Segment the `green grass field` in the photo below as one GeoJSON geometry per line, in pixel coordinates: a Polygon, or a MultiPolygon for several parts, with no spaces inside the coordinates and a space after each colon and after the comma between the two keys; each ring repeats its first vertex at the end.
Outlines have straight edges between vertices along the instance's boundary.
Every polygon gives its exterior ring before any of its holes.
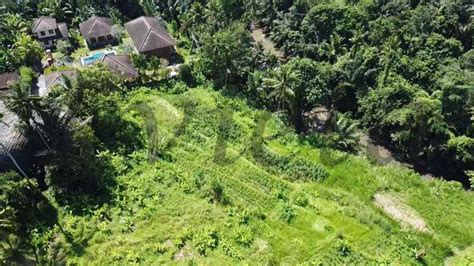
{"type": "Polygon", "coordinates": [[[361,156],[347,156],[340,152],[316,149],[290,131],[274,116],[269,120],[263,134],[263,149],[265,153],[259,157],[252,151],[259,147],[253,136],[263,112],[250,108],[243,100],[226,98],[217,92],[201,88],[177,96],[148,90],[139,90],[131,94],[123,105],[129,112],[131,119],[140,119],[148,136],[149,151],[138,151],[128,158],[114,156],[117,165],[126,165],[118,179],[113,201],[99,207],[85,215],[75,215],[67,210],[62,210],[60,218],[64,230],[72,235],[73,242],[61,235],[57,242],[66,246],[71,263],[100,265],[129,263],[150,264],[181,264],[189,262],[200,264],[260,264],[269,263],[294,264],[299,263],[333,265],[338,264],[442,264],[447,258],[456,266],[456,260],[468,263],[473,249],[464,250],[474,243],[474,196],[456,184],[442,181],[423,181],[417,173],[399,166],[374,166],[361,156]],[[373,202],[375,193],[391,193],[400,198],[427,222],[429,233],[423,233],[410,229],[402,229],[399,223],[382,212],[373,202]],[[222,123],[220,110],[228,108],[233,111],[232,120],[222,123]],[[316,181],[302,181],[301,177],[310,176],[315,171],[316,181]],[[227,143],[225,152],[216,148],[216,143],[227,143]]]}

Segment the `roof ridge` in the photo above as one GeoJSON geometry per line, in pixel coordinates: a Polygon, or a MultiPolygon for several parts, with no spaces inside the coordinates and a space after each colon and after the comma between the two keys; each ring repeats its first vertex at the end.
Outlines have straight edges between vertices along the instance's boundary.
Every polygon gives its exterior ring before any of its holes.
{"type": "Polygon", "coordinates": [[[96,17],[94,14],[91,18],[85,21],[83,23],[88,21],[89,20],[91,20],[92,18],[92,20],[88,29],[87,30],[85,35],[87,36],[90,32],[92,28],[94,23],[95,23],[96,19],[96,17]]]}
{"type": "Polygon", "coordinates": [[[174,39],[173,41],[170,37],[169,39],[169,36],[166,36],[160,32],[155,29],[150,29],[152,30],[156,33],[161,37],[164,39],[165,39],[171,43],[174,43],[174,39]]]}
{"type": "Polygon", "coordinates": [[[152,31],[151,27],[149,27],[148,31],[144,39],[143,38],[143,42],[141,44],[139,49],[138,50],[138,51],[142,51],[143,47],[144,46],[146,42],[149,37],[151,31],[152,31]]]}
{"type": "Polygon", "coordinates": [[[151,29],[152,28],[150,24],[148,23],[147,16],[142,16],[138,19],[142,19],[146,22],[145,23],[148,27],[149,28],[151,29]]]}
{"type": "Polygon", "coordinates": [[[147,34],[142,43],[140,46],[139,52],[140,51],[142,51],[143,47],[147,41],[152,31],[153,32],[157,34],[157,35],[163,39],[171,44],[174,44],[174,40],[170,40],[170,38],[169,38],[158,31],[150,27],[147,34]]]}
{"type": "Polygon", "coordinates": [[[74,69],[71,69],[67,70],[61,70],[50,73],[47,77],[46,81],[50,81],[48,87],[50,87],[56,83],[58,81],[63,78],[68,78],[67,74],[68,74],[69,71],[71,74],[76,71],[74,69]],[[52,76],[52,79],[50,80],[47,78],[50,77],[52,76]]]}
{"type": "Polygon", "coordinates": [[[108,57],[112,60],[120,65],[125,68],[131,71],[136,72],[137,72],[136,69],[133,69],[127,66],[126,66],[119,61],[115,59],[115,57],[120,56],[128,56],[126,55],[105,55],[102,60],[103,63],[106,57],[108,57]]]}
{"type": "Polygon", "coordinates": [[[50,80],[49,79],[50,83],[49,81],[49,86],[53,85],[56,81],[58,81],[61,75],[59,71],[57,71],[50,74],[51,75],[54,77],[50,80]]]}
{"type": "Polygon", "coordinates": [[[33,31],[33,32],[36,31],[36,30],[40,24],[41,22],[42,21],[43,21],[49,25],[53,27],[55,26],[51,24],[45,20],[44,20],[45,18],[54,19],[54,20],[56,19],[50,16],[41,16],[37,19],[38,21],[38,22],[36,26],[33,31]]]}
{"type": "Polygon", "coordinates": [[[169,40],[168,37],[169,36],[164,36],[158,31],[151,26],[153,25],[150,25],[147,19],[147,18],[156,19],[158,23],[158,26],[164,29],[164,30],[168,30],[160,24],[158,19],[155,17],[142,16],[142,17],[150,30],[152,30],[160,35],[160,37],[162,37],[169,40]]]}
{"type": "Polygon", "coordinates": [[[93,18],[93,20],[91,24],[90,23],[90,27],[88,31],[87,30],[87,35],[88,35],[90,34],[92,29],[93,29],[95,23],[98,23],[97,16],[94,15],[93,18]]]}
{"type": "Polygon", "coordinates": [[[100,17],[96,15],[93,15],[91,18],[83,22],[84,23],[90,20],[92,20],[90,24],[90,26],[87,30],[85,35],[88,36],[91,32],[94,27],[95,24],[98,23],[105,26],[110,26],[109,24],[105,23],[106,22],[98,18],[102,18],[109,19],[108,17],[100,17]]]}
{"type": "Polygon", "coordinates": [[[144,52],[144,50],[152,33],[156,34],[156,36],[159,40],[160,46],[173,46],[176,42],[173,38],[167,31],[167,30],[159,21],[156,17],[141,16],[124,24],[129,32],[129,25],[132,27],[138,27],[144,30],[140,30],[135,37],[131,36],[135,44],[134,45],[138,52],[144,52]]]}

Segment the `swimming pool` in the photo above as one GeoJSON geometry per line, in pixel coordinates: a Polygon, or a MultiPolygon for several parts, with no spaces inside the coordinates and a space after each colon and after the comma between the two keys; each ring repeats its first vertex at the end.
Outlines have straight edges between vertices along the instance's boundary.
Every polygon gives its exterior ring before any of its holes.
{"type": "Polygon", "coordinates": [[[112,54],[116,54],[116,52],[114,51],[101,51],[91,54],[90,56],[84,57],[81,58],[81,64],[84,66],[92,64],[100,60],[106,55],[112,54]]]}

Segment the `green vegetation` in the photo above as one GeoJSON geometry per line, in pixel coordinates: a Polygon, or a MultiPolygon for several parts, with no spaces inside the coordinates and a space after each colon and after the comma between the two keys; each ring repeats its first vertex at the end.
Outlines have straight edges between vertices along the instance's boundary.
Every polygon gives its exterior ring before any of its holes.
{"type": "Polygon", "coordinates": [[[338,161],[344,154],[335,151],[314,149],[304,140],[289,132],[279,119],[274,117],[269,121],[264,134],[266,157],[251,152],[248,147],[261,112],[247,106],[244,101],[225,97],[208,89],[195,89],[176,96],[147,89],[131,92],[120,104],[145,125],[155,125],[154,134],[148,141],[160,140],[168,143],[163,151],[168,154],[167,158],[149,161],[150,155],[144,148],[129,155],[102,154],[111,160],[115,172],[120,173],[112,190],[114,201],[103,205],[84,209],[77,215],[58,205],[59,223],[66,234],[54,227],[43,233],[37,248],[47,261],[61,259],[82,264],[93,262],[99,264],[122,263],[166,263],[172,260],[202,263],[275,262],[378,263],[389,262],[403,264],[417,263],[419,259],[429,264],[439,264],[456,249],[462,249],[471,244],[473,228],[467,221],[474,215],[473,194],[463,191],[459,185],[442,181],[425,182],[412,171],[396,166],[375,167],[361,157],[354,156],[338,161]],[[374,194],[382,192],[396,193],[418,212],[429,225],[430,234],[400,229],[400,225],[379,211],[372,202],[374,194]],[[226,158],[235,162],[225,163],[213,156],[219,130],[226,130],[227,142],[226,158]],[[223,127],[219,125],[219,114],[211,110],[229,107],[236,109],[232,123],[223,127]],[[296,179],[300,172],[327,171],[327,175],[318,176],[317,182],[296,179]],[[183,110],[191,105],[193,111],[186,127],[176,134],[185,115],[183,110]],[[278,163],[289,159],[295,164],[287,169],[281,168],[278,163]],[[426,255],[416,258],[419,251],[425,251],[426,255]],[[63,254],[58,259],[50,254],[63,254]],[[266,163],[270,155],[273,163],[266,163]],[[47,244],[54,240],[55,245],[47,244]]]}
{"type": "MultiPolygon", "coordinates": [[[[474,161],[472,29],[468,3],[462,0],[442,1],[277,1],[263,0],[155,1],[147,0],[15,1],[5,0],[0,11],[0,72],[16,71],[21,75],[0,98],[7,108],[0,113],[1,128],[14,124],[29,149],[10,152],[4,143],[0,143],[18,172],[0,173],[0,264],[96,265],[121,264],[339,264],[455,265],[472,263],[474,238],[474,194],[467,189],[474,179],[472,170],[474,161]],[[140,77],[126,81],[101,64],[78,68],[76,75],[62,78],[43,98],[31,95],[44,54],[40,44],[27,34],[33,17],[52,14],[71,29],[69,41],[56,44],[56,54],[75,60],[89,51],[75,27],[92,15],[108,15],[117,25],[142,15],[159,16],[177,42],[177,55],[166,59],[130,54],[140,77]],[[405,164],[377,165],[367,158],[358,140],[364,133],[391,149],[405,164]],[[249,24],[265,32],[277,48],[265,49],[253,41],[249,24]],[[455,181],[436,178],[427,181],[413,169],[431,172],[455,181]],[[179,73],[173,78],[167,65],[180,62],[179,73]],[[277,49],[284,53],[283,59],[265,52],[277,49]],[[22,161],[25,151],[32,155],[30,164],[22,161]],[[4,118],[16,116],[13,122],[4,118]]],[[[122,53],[134,53],[120,25],[114,32],[124,40],[116,49],[122,53]]],[[[69,69],[69,65],[46,70],[69,69]]]]}

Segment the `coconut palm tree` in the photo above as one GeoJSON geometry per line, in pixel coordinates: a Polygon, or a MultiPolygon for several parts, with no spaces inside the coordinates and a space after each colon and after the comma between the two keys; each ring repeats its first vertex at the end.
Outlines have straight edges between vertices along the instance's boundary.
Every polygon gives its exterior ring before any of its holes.
{"type": "Polygon", "coordinates": [[[72,20],[72,24],[74,25],[78,25],[79,23],[84,21],[88,19],[93,15],[98,15],[99,13],[99,9],[98,11],[97,7],[90,5],[80,5],[75,11],[75,15],[73,19],[72,20]]]}
{"type": "Polygon", "coordinates": [[[359,138],[359,133],[357,129],[357,124],[351,119],[345,115],[341,114],[337,114],[334,116],[336,119],[331,128],[332,131],[330,136],[333,144],[336,148],[346,151],[354,151],[358,144],[359,138]]]}
{"type": "Polygon", "coordinates": [[[197,47],[199,47],[199,43],[198,38],[196,32],[199,26],[204,23],[207,19],[209,14],[205,12],[205,8],[200,2],[195,2],[188,11],[181,15],[180,19],[181,23],[181,31],[185,33],[185,35],[191,39],[191,50],[197,47]]]}
{"type": "Polygon", "coordinates": [[[44,7],[39,11],[44,15],[50,15],[54,14],[55,17],[61,21],[74,16],[74,6],[70,3],[69,2],[71,1],[55,0],[45,0],[43,5],[44,7]]]}
{"type": "Polygon", "coordinates": [[[284,66],[277,68],[277,69],[272,77],[268,78],[264,78],[264,85],[271,89],[270,97],[277,101],[278,110],[285,108],[291,110],[293,106],[295,95],[295,93],[291,85],[296,81],[297,77],[296,73],[289,67],[284,66]]]}
{"type": "Polygon", "coordinates": [[[288,65],[283,65],[276,70],[272,77],[263,79],[264,86],[271,89],[269,96],[277,102],[277,107],[280,112],[284,108],[289,115],[289,116],[297,132],[302,132],[304,127],[302,113],[304,97],[304,93],[301,88],[296,86],[299,76],[298,72],[288,65]]]}
{"type": "Polygon", "coordinates": [[[10,93],[5,96],[5,103],[7,108],[12,112],[17,115],[22,125],[29,129],[32,129],[32,124],[33,114],[38,102],[39,98],[30,95],[31,86],[21,81],[12,84],[9,91],[10,93]]]}
{"type": "Polygon", "coordinates": [[[2,21],[1,19],[0,24],[1,28],[10,31],[16,32],[27,33],[29,26],[25,19],[20,16],[22,15],[15,13],[17,14],[13,14],[7,13],[9,14],[4,15],[2,21]]]}
{"type": "Polygon", "coordinates": [[[31,129],[31,120],[33,117],[33,112],[36,107],[35,106],[36,98],[30,96],[30,88],[24,86],[19,82],[18,82],[11,85],[10,89],[10,93],[5,97],[6,107],[11,111],[17,115],[22,125],[27,127],[31,129]]]}
{"type": "Polygon", "coordinates": [[[228,20],[226,16],[223,12],[222,4],[220,1],[216,0],[209,0],[204,11],[204,15],[207,19],[207,20],[213,31],[211,32],[215,32],[219,29],[223,28],[227,20],[228,20]]]}
{"type": "Polygon", "coordinates": [[[291,33],[291,22],[288,18],[288,16],[283,13],[277,13],[277,18],[275,21],[275,25],[272,31],[271,32],[270,37],[275,43],[278,47],[282,47],[289,38],[289,37],[291,33]]]}
{"type": "Polygon", "coordinates": [[[157,8],[156,4],[154,0],[140,0],[139,3],[143,10],[145,15],[148,16],[153,16],[156,14],[157,8]]]}
{"type": "Polygon", "coordinates": [[[37,115],[41,108],[40,97],[31,95],[31,87],[34,74],[31,69],[23,68],[21,71],[21,80],[11,85],[9,92],[5,97],[5,104],[8,109],[18,117],[20,124],[26,136],[35,131],[39,136],[41,140],[48,150],[52,151],[43,133],[38,128],[38,123],[36,120],[37,115]]]}
{"type": "Polygon", "coordinates": [[[336,61],[338,56],[346,53],[347,49],[343,43],[344,39],[344,38],[336,34],[330,36],[329,42],[325,41],[320,45],[320,50],[322,55],[332,64],[336,61]]]}
{"type": "Polygon", "coordinates": [[[29,35],[25,34],[21,34],[17,39],[17,40],[13,46],[15,52],[14,54],[20,59],[22,64],[35,68],[37,71],[41,69],[41,60],[44,54],[44,50],[42,46],[35,40],[29,35]]]}
{"type": "Polygon", "coordinates": [[[24,33],[26,34],[28,32],[29,26],[27,22],[18,14],[12,14],[8,13],[0,16],[0,40],[3,40],[2,43],[9,45],[13,44],[16,40],[18,34],[24,33]]]}
{"type": "Polygon", "coordinates": [[[244,4],[246,12],[246,16],[250,19],[251,22],[255,22],[261,15],[262,11],[262,7],[261,2],[260,0],[248,0],[244,2],[246,4],[244,4]]]}

